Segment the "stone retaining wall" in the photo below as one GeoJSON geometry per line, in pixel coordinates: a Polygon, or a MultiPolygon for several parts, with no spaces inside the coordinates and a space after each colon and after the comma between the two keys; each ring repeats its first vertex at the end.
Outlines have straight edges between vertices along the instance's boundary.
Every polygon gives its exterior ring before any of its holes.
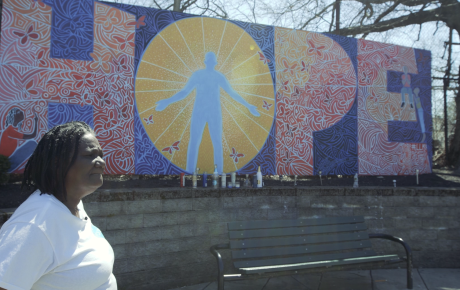
{"type": "MultiPolygon", "coordinates": [[[[432,188],[334,188],[272,187],[260,189],[159,189],[105,190],[94,193],[84,199],[84,205],[94,224],[99,227],[114,249],[116,259],[114,269],[120,290],[129,289],[166,289],[214,280],[216,276],[216,261],[209,251],[210,245],[228,242],[226,222],[240,220],[301,219],[317,217],[363,215],[371,232],[388,233],[405,239],[412,248],[414,267],[460,267],[460,193],[460,189],[432,188]]],[[[398,244],[383,240],[372,240],[375,251],[383,253],[404,253],[403,248],[398,244]]],[[[226,263],[226,272],[233,272],[231,264],[226,263]]],[[[4,213],[0,221],[8,219],[8,214],[4,213]]],[[[228,250],[223,256],[229,261],[228,250]]]]}

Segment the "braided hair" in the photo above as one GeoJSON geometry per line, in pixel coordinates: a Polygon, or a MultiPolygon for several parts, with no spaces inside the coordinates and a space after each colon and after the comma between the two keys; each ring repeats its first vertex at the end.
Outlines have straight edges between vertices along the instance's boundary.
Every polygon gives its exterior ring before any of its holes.
{"type": "Polygon", "coordinates": [[[22,187],[32,187],[34,190],[39,189],[42,193],[51,194],[62,200],[67,200],[67,194],[65,186],[65,181],[68,171],[75,161],[78,154],[80,139],[87,133],[95,134],[93,130],[84,122],[78,121],[73,121],[61,125],[55,126],[45,134],[39,142],[36,148],[26,164],[22,183],[22,187]]]}

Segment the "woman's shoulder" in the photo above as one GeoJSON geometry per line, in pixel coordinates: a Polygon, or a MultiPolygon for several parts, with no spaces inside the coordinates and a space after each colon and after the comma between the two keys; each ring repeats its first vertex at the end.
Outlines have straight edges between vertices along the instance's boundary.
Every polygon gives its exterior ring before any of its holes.
{"type": "Polygon", "coordinates": [[[37,190],[31,194],[28,199],[21,204],[15,211],[11,217],[8,221],[8,223],[13,223],[18,222],[35,224],[38,225],[45,221],[51,217],[54,219],[59,218],[59,214],[64,214],[66,209],[64,205],[57,200],[53,195],[42,193],[38,190],[37,190]]]}

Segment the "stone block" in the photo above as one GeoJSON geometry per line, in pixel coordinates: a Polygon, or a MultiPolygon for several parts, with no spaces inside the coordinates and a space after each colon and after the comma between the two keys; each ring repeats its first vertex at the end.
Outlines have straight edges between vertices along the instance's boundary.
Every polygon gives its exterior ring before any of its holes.
{"type": "Polygon", "coordinates": [[[435,212],[436,208],[430,207],[407,207],[405,210],[407,214],[407,217],[413,217],[426,218],[435,216],[435,212]]]}
{"type": "Polygon", "coordinates": [[[161,239],[175,239],[181,237],[181,235],[180,228],[183,226],[178,225],[173,226],[161,227],[160,230],[161,239]]]}
{"type": "Polygon", "coordinates": [[[170,256],[169,258],[170,253],[167,254],[149,255],[137,257],[132,257],[128,259],[128,265],[132,272],[141,271],[145,271],[149,269],[155,268],[159,268],[168,266],[170,258],[170,256]]]}
{"type": "Polygon", "coordinates": [[[438,207],[439,206],[444,207],[457,206],[457,197],[453,196],[420,196],[419,198],[420,206],[438,207]]]}
{"type": "Polygon", "coordinates": [[[163,238],[163,228],[161,227],[151,227],[151,228],[129,229],[126,230],[126,243],[134,243],[148,241],[159,240],[163,238]]]}
{"type": "Polygon", "coordinates": [[[297,207],[300,208],[304,208],[302,207],[309,208],[311,205],[311,196],[310,196],[303,195],[298,197],[297,207]]]}
{"type": "Polygon", "coordinates": [[[437,236],[438,231],[434,230],[428,230],[416,229],[412,229],[414,230],[410,230],[410,239],[413,240],[435,240],[438,238],[438,234],[437,236]]]}
{"type": "Polygon", "coordinates": [[[219,222],[217,223],[211,223],[208,225],[209,233],[211,236],[215,236],[228,233],[227,223],[225,222],[219,222]]]}
{"type": "Polygon", "coordinates": [[[135,201],[129,201],[123,202],[122,211],[123,214],[130,214],[151,213],[160,212],[162,209],[162,205],[161,200],[143,200],[141,201],[137,200],[135,201]]]}
{"type": "Polygon", "coordinates": [[[394,225],[394,220],[390,218],[380,218],[378,219],[369,219],[365,220],[366,223],[369,229],[375,230],[378,229],[393,229],[394,225]]]}
{"type": "Polygon", "coordinates": [[[227,222],[236,221],[237,219],[237,211],[234,209],[219,209],[217,210],[212,210],[208,212],[208,222],[227,222]]]}
{"type": "Polygon", "coordinates": [[[111,216],[107,217],[107,230],[123,229],[127,229],[138,228],[143,227],[143,214],[140,214],[136,215],[125,215],[111,216]]]}
{"type": "Polygon", "coordinates": [[[127,253],[129,257],[137,257],[162,254],[166,253],[177,252],[181,250],[181,242],[178,238],[173,240],[160,240],[136,243],[127,244],[127,253]]]}
{"type": "Polygon", "coordinates": [[[386,196],[381,198],[382,203],[381,201],[382,206],[387,207],[385,206],[401,207],[418,206],[419,202],[418,197],[412,196],[386,196]]]}
{"type": "Polygon", "coordinates": [[[111,245],[114,252],[115,260],[119,259],[123,259],[128,257],[126,247],[128,246],[125,244],[118,244],[114,245],[111,245]]]}
{"type": "Polygon", "coordinates": [[[434,209],[434,213],[435,217],[440,218],[460,218],[460,207],[456,206],[458,207],[437,207],[434,209]]]}
{"type": "Polygon", "coordinates": [[[192,206],[193,210],[211,210],[220,209],[220,200],[219,198],[215,198],[209,197],[211,198],[194,198],[192,202],[192,206]]]}
{"type": "Polygon", "coordinates": [[[296,192],[298,196],[321,196],[321,187],[297,187],[296,190],[297,188],[296,192]]]}
{"type": "Polygon", "coordinates": [[[423,222],[423,228],[426,229],[444,230],[447,229],[456,229],[460,227],[460,222],[458,219],[452,218],[434,218],[430,219],[424,219],[423,222]]]}
{"type": "Polygon", "coordinates": [[[188,198],[186,199],[168,199],[162,200],[162,211],[166,212],[177,211],[187,211],[192,210],[193,200],[188,198]]]}
{"type": "Polygon", "coordinates": [[[349,208],[333,209],[335,208],[301,208],[299,209],[298,210],[298,218],[300,219],[317,218],[323,217],[340,216],[352,216],[353,214],[353,209],[349,208]]]}
{"type": "Polygon", "coordinates": [[[394,228],[409,229],[420,229],[422,226],[422,220],[417,218],[393,218],[393,226],[394,228]]]}
{"type": "Polygon", "coordinates": [[[106,239],[109,243],[111,245],[123,244],[127,242],[126,236],[127,238],[126,231],[124,230],[112,230],[110,231],[103,231],[103,234],[106,239]]]}
{"type": "MultiPolygon", "coordinates": [[[[444,230],[439,230],[438,233],[438,239],[455,240],[460,240],[460,230],[456,229],[450,230],[451,229],[448,229],[444,230]]],[[[457,243],[460,244],[460,241],[457,243]]]]}
{"type": "Polygon", "coordinates": [[[105,231],[106,229],[106,217],[93,217],[95,218],[91,218],[91,223],[102,231],[105,231]]]}
{"type": "Polygon", "coordinates": [[[94,217],[99,216],[97,217],[106,216],[111,216],[118,215],[122,214],[122,206],[124,202],[122,201],[109,201],[107,202],[98,202],[86,203],[84,204],[84,208],[86,212],[90,217],[94,217]]]}
{"type": "Polygon", "coordinates": [[[267,217],[269,220],[273,220],[292,219],[297,219],[298,215],[297,212],[297,208],[291,208],[289,209],[272,209],[268,210],[267,215],[268,213],[267,217]]]}
{"type": "Polygon", "coordinates": [[[344,196],[340,201],[342,202],[341,207],[359,208],[364,207],[381,207],[382,201],[382,197],[380,196],[344,196]]]}
{"type": "Polygon", "coordinates": [[[428,240],[424,239],[426,240],[413,240],[410,242],[410,246],[413,251],[434,251],[438,252],[447,251],[452,251],[452,246],[454,242],[453,240],[428,240]]]}
{"type": "Polygon", "coordinates": [[[407,208],[403,207],[398,207],[386,206],[384,207],[383,208],[383,212],[382,210],[383,217],[388,218],[386,217],[399,218],[403,218],[407,217],[407,213],[405,209],[407,208]]]}
{"type": "Polygon", "coordinates": [[[358,216],[362,216],[366,219],[379,219],[383,217],[383,207],[381,208],[366,207],[362,207],[360,208],[353,208],[353,215],[358,216]]]}
{"type": "MultiPolygon", "coordinates": [[[[221,235],[215,236],[211,236],[211,245],[221,244],[225,244],[229,243],[229,238],[227,234],[223,234],[221,235]]],[[[222,253],[226,253],[225,251],[222,253]]]]}
{"type": "Polygon", "coordinates": [[[160,213],[144,214],[143,227],[156,227],[160,226],[173,225],[177,224],[177,219],[178,213],[174,212],[170,212],[172,213],[160,213]]]}
{"type": "Polygon", "coordinates": [[[267,220],[268,218],[268,213],[269,209],[251,208],[244,208],[242,209],[238,209],[237,212],[237,220],[267,220]]]}
{"type": "Polygon", "coordinates": [[[118,275],[116,274],[131,272],[130,268],[128,266],[128,259],[115,259],[113,267],[113,274],[118,275]]]}
{"type": "Polygon", "coordinates": [[[253,198],[254,197],[251,196],[247,197],[224,197],[222,198],[223,202],[223,207],[226,209],[239,208],[237,209],[244,208],[249,208],[254,206],[253,198]]]}
{"type": "Polygon", "coordinates": [[[342,205],[341,198],[339,200],[339,197],[335,196],[312,196],[310,202],[310,206],[313,208],[326,208],[330,209],[337,208],[341,208],[342,205]]]}
{"type": "Polygon", "coordinates": [[[187,224],[185,225],[180,225],[179,229],[180,233],[180,237],[184,237],[201,236],[208,235],[209,231],[208,226],[208,224],[187,224]]]}

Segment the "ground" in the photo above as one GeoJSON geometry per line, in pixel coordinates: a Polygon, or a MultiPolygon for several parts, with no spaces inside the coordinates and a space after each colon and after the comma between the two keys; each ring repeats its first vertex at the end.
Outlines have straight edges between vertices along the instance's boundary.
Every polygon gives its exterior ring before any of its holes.
{"type": "MultiPolygon", "coordinates": [[[[432,174],[424,174],[419,176],[419,185],[416,185],[416,176],[359,176],[359,186],[375,186],[394,187],[393,180],[396,180],[396,187],[460,187],[460,175],[454,174],[454,170],[442,169],[434,169],[432,174]]],[[[125,188],[150,188],[173,187],[179,187],[179,176],[145,175],[106,175],[104,178],[104,184],[100,189],[125,188]]],[[[0,208],[14,208],[19,206],[30,194],[32,190],[21,189],[21,182],[22,176],[16,175],[10,177],[10,182],[5,185],[0,185],[0,208]]],[[[317,176],[313,177],[299,177],[297,181],[297,186],[318,186],[322,185],[325,186],[352,187],[353,183],[353,176],[327,176],[320,178],[317,176]]],[[[278,176],[264,176],[264,182],[265,186],[294,186],[294,180],[292,176],[278,176]]],[[[191,188],[192,184],[191,176],[186,176],[186,186],[191,188]]],[[[243,184],[244,176],[238,176],[236,180],[243,184]]],[[[208,176],[208,185],[210,184],[211,176],[208,176]]],[[[199,186],[202,184],[200,179],[198,181],[199,186]]],[[[226,180],[230,181],[230,175],[226,180]]]]}

